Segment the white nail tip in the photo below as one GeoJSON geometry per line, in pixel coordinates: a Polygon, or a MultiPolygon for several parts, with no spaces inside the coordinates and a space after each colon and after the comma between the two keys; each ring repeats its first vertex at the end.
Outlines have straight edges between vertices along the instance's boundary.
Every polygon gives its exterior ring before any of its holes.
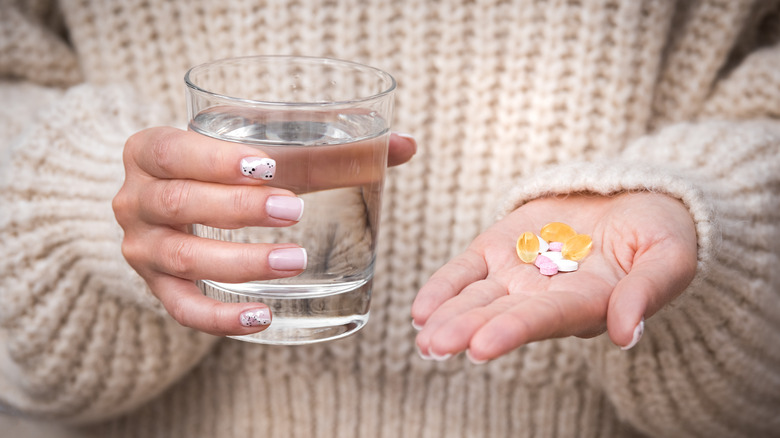
{"type": "Polygon", "coordinates": [[[644,317],[634,329],[633,336],[631,341],[628,345],[621,347],[621,350],[628,350],[634,347],[638,343],[642,336],[644,332],[644,317]]]}
{"type": "Polygon", "coordinates": [[[411,323],[411,324],[414,329],[418,331],[422,330],[423,326],[419,324],[417,324],[413,319],[411,323]]]}
{"type": "Polygon", "coordinates": [[[428,352],[433,360],[438,361],[444,361],[452,357],[452,354],[448,353],[442,355],[438,355],[432,352],[428,352]]]}
{"type": "Polygon", "coordinates": [[[433,360],[433,357],[429,356],[430,355],[424,354],[418,347],[417,351],[419,356],[424,360],[428,361],[433,360]]]}

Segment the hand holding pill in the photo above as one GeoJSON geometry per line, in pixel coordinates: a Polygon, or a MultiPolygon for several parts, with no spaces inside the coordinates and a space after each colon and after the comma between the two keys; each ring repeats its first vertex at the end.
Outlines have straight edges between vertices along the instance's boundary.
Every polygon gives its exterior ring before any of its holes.
{"type": "MultiPolygon", "coordinates": [[[[439,269],[420,290],[412,308],[415,326],[422,327],[417,339],[417,346],[424,357],[447,357],[466,350],[474,363],[494,359],[532,341],[567,336],[591,337],[607,331],[614,344],[622,347],[633,346],[644,321],[683,292],[693,279],[697,262],[696,232],[690,214],[681,201],[662,194],[643,192],[621,194],[610,197],[596,196],[577,196],[541,198],[522,205],[476,238],[467,250],[439,269]],[[564,262],[563,269],[552,260],[530,261],[529,252],[541,251],[533,240],[537,237],[530,229],[553,241],[572,239],[574,235],[587,236],[590,241],[589,251],[582,253],[584,237],[580,237],[564,259],[578,259],[578,266],[564,262]],[[560,223],[554,229],[542,230],[550,223],[560,223]]],[[[565,244],[558,248],[554,247],[544,252],[549,260],[567,249],[565,244]]]]}

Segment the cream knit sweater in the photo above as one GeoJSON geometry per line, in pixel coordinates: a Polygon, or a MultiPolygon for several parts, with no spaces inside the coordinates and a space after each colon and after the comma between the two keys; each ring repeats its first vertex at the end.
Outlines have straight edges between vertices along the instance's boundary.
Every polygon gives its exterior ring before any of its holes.
{"type": "Polygon", "coordinates": [[[767,0],[393,1],[151,0],[0,0],[0,146],[0,404],[19,413],[85,425],[84,437],[431,437],[662,436],[751,437],[780,436],[780,27],[780,3],[767,0]],[[395,129],[414,134],[421,148],[412,162],[389,171],[384,205],[371,321],[361,332],[343,340],[306,347],[270,347],[218,339],[184,329],[168,316],[120,255],[121,232],[109,206],[123,179],[121,156],[125,138],[142,127],[163,124],[185,126],[182,76],[190,65],[228,56],[289,53],[331,56],[364,62],[389,71],[399,80],[395,129]],[[683,296],[648,320],[645,336],[633,350],[621,351],[604,336],[589,340],[572,338],[533,343],[488,364],[473,365],[460,355],[444,363],[423,361],[415,351],[409,308],[421,283],[500,215],[540,195],[585,191],[610,194],[630,190],[654,190],[680,198],[689,207],[699,234],[699,273],[683,296]]]}

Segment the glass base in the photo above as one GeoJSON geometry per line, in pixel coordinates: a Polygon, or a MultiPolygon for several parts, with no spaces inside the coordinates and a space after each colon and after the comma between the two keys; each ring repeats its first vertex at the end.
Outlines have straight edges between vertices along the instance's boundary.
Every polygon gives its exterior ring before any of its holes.
{"type": "Polygon", "coordinates": [[[198,285],[206,296],[223,302],[236,303],[257,302],[266,304],[271,310],[272,321],[269,327],[261,332],[242,336],[231,336],[231,338],[254,343],[280,345],[302,345],[339,339],[355,333],[367,324],[369,317],[369,309],[372,281],[370,279],[356,282],[313,286],[253,283],[252,291],[248,291],[246,285],[232,285],[241,290],[232,290],[231,285],[199,280],[198,285]]]}
{"type": "Polygon", "coordinates": [[[340,323],[332,320],[320,320],[312,321],[313,325],[309,327],[302,326],[302,320],[284,320],[280,321],[275,317],[270,327],[262,332],[249,335],[239,336],[228,336],[234,339],[261,344],[284,345],[302,345],[339,339],[354,334],[367,323],[369,315],[367,312],[362,319],[349,319],[340,323]]]}

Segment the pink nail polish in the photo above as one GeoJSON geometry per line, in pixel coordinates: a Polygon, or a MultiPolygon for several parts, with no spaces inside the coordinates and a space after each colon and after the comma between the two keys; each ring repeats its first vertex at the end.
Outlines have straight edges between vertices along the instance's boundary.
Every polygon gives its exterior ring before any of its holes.
{"type": "Polygon", "coordinates": [[[305,248],[286,248],[274,250],[269,254],[268,259],[269,266],[273,269],[278,270],[301,270],[306,269],[307,263],[307,254],[305,248]]]}
{"type": "Polygon", "coordinates": [[[301,218],[303,213],[304,205],[303,199],[292,196],[270,196],[267,200],[265,205],[267,214],[272,217],[277,219],[286,220],[299,221],[301,218]]]}
{"type": "Polygon", "coordinates": [[[257,179],[270,180],[274,178],[276,167],[275,160],[270,158],[256,157],[249,157],[242,159],[240,165],[242,174],[249,177],[257,179]]]}
{"type": "Polygon", "coordinates": [[[270,310],[266,308],[258,308],[244,311],[239,315],[239,319],[242,326],[247,327],[266,326],[270,325],[271,321],[271,317],[270,310]]]}

